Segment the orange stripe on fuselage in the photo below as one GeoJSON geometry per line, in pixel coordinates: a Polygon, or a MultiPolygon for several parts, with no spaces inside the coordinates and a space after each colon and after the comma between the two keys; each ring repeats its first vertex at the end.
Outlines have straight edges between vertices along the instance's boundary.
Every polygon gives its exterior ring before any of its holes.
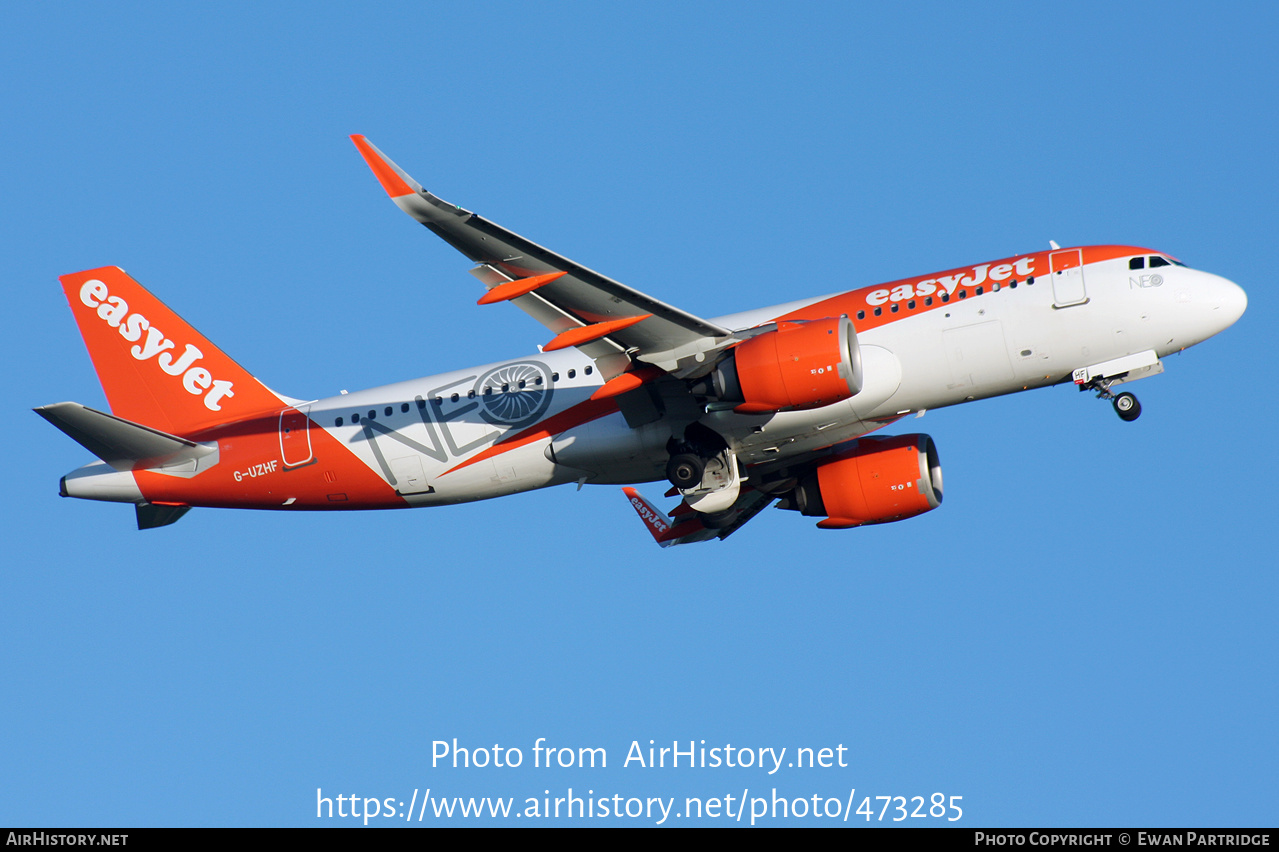
{"type": "Polygon", "coordinates": [[[598,400],[590,399],[551,416],[512,436],[504,438],[485,450],[446,471],[445,475],[481,461],[539,440],[551,437],[572,428],[610,414],[618,410],[615,400],[611,397],[598,400]]]}
{"type": "Polygon", "coordinates": [[[1081,250],[1084,265],[1127,256],[1159,253],[1139,247],[1105,245],[1078,247],[1033,253],[864,287],[834,296],[776,318],[777,321],[809,319],[847,314],[860,332],[902,320],[928,311],[950,306],[959,300],[976,297],[976,288],[981,287],[984,295],[1009,286],[1015,281],[1018,286],[1026,286],[1029,277],[1047,282],[1050,271],[1049,256],[1059,251],[1081,250]],[[943,293],[949,297],[943,302],[943,293]]]}
{"type": "Polygon", "coordinates": [[[349,449],[313,421],[308,423],[312,460],[288,469],[282,460],[279,430],[280,417],[278,411],[256,418],[218,426],[188,437],[196,441],[216,441],[220,450],[217,464],[193,477],[184,478],[147,471],[135,471],[135,480],[149,502],[175,502],[190,506],[212,507],[314,510],[404,508],[408,505],[396,490],[349,449]]]}

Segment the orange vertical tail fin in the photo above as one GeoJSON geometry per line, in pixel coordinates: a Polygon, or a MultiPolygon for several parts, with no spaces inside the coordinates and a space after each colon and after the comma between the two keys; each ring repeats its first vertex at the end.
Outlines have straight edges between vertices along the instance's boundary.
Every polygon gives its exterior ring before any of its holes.
{"type": "Polygon", "coordinates": [[[225,422],[280,408],[286,403],[118,267],[105,267],[59,277],[114,415],[179,435],[188,435],[225,422]]]}

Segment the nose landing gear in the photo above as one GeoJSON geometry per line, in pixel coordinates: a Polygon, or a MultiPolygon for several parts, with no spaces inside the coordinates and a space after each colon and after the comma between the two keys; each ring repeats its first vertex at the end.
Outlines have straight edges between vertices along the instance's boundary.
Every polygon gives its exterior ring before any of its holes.
{"type": "Polygon", "coordinates": [[[1115,394],[1111,389],[1114,385],[1133,381],[1163,372],[1163,366],[1155,350],[1147,350],[1074,370],[1071,377],[1081,391],[1090,390],[1096,392],[1099,398],[1111,401],[1118,416],[1127,423],[1135,420],[1141,415],[1141,405],[1132,393],[1126,392],[1115,394]]]}
{"type": "Polygon", "coordinates": [[[1095,390],[1099,398],[1109,400],[1120,419],[1126,422],[1134,421],[1141,415],[1142,408],[1135,395],[1129,392],[1114,394],[1110,389],[1113,380],[1103,378],[1097,378],[1079,386],[1081,391],[1095,390]]]}
{"type": "Polygon", "coordinates": [[[1120,418],[1127,422],[1131,422],[1139,417],[1141,413],[1141,406],[1137,398],[1131,393],[1125,392],[1115,396],[1112,402],[1113,407],[1120,418]]]}

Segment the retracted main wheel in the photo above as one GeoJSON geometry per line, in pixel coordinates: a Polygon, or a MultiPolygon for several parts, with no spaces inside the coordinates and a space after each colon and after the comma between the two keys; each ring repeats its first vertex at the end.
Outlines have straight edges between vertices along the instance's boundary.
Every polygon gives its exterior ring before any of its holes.
{"type": "Polygon", "coordinates": [[[1130,422],[1138,418],[1141,413],[1141,405],[1135,396],[1130,393],[1126,392],[1117,395],[1113,401],[1113,405],[1118,416],[1125,421],[1130,422]]]}
{"type": "Polygon", "coordinates": [[[702,459],[696,455],[689,453],[681,453],[671,457],[667,463],[666,470],[669,481],[679,489],[686,490],[697,487],[701,482],[705,465],[702,459]]]}

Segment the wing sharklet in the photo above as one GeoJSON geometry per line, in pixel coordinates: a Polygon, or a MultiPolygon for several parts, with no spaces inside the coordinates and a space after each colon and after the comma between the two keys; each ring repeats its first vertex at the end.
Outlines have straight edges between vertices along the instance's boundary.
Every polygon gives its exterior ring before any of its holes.
{"type": "Polygon", "coordinates": [[[634,488],[624,486],[623,491],[631,505],[649,530],[655,541],[662,547],[667,547],[681,543],[678,539],[703,528],[700,522],[695,519],[682,522],[677,524],[669,517],[646,499],[634,488]]]}
{"type": "Polygon", "coordinates": [[[421,192],[423,187],[388,158],[362,135],[351,135],[351,139],[383,188],[392,199],[421,192]]]}

